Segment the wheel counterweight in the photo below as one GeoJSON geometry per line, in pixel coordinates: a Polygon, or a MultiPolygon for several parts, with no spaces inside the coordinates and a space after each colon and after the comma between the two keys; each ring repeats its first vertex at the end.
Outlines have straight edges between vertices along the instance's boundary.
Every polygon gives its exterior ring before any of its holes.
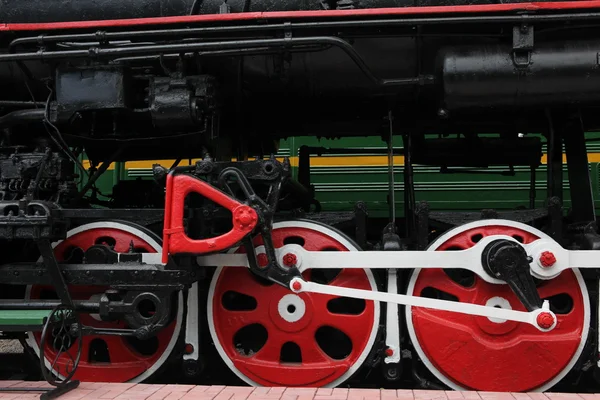
{"type": "MultiPolygon", "coordinates": [[[[373,345],[379,322],[379,304],[375,302],[308,293],[294,294],[280,286],[257,278],[246,268],[220,266],[211,281],[207,310],[211,335],[219,353],[227,365],[236,375],[249,384],[265,386],[337,386],[355,373],[367,357],[373,345]]],[[[358,251],[357,246],[339,232],[320,224],[302,221],[288,221],[274,224],[272,234],[274,246],[278,248],[290,243],[300,244],[309,251],[358,251]]],[[[377,290],[374,275],[367,269],[306,271],[303,275],[305,279],[338,286],[372,290],[377,290]]],[[[261,240],[255,240],[255,247],[262,245],[261,240]]],[[[244,252],[243,248],[238,248],[236,252],[244,252]]]]}
{"type": "MultiPolygon", "coordinates": [[[[164,364],[173,350],[181,329],[182,319],[182,295],[179,293],[176,313],[173,321],[152,338],[145,340],[140,340],[130,337],[107,335],[84,335],[81,360],[73,379],[84,381],[109,382],[141,382],[157,372],[164,364]]],[[[90,223],[71,230],[65,240],[55,244],[54,249],[57,260],[65,262],[79,257],[92,245],[105,244],[112,247],[116,252],[128,252],[132,246],[136,252],[156,253],[161,251],[160,239],[142,227],[134,224],[110,221],[90,223]]],[[[72,298],[76,300],[97,300],[107,288],[99,286],[86,286],[74,285],[69,288],[72,298]]],[[[103,321],[95,314],[80,314],[82,325],[98,328],[127,328],[125,321],[103,321]]],[[[53,288],[49,286],[36,285],[27,287],[26,298],[31,299],[57,298],[53,288]]],[[[28,332],[27,344],[40,356],[40,333],[28,332]]],[[[57,363],[59,371],[65,371],[71,361],[68,352],[60,355],[57,363]]],[[[50,340],[44,352],[47,364],[57,355],[50,340]]]]}
{"type": "MultiPolygon", "coordinates": [[[[436,377],[452,388],[488,391],[542,391],[551,388],[570,370],[581,354],[587,338],[590,320],[590,307],[587,289],[579,271],[574,269],[562,272],[556,279],[537,282],[537,289],[542,300],[549,300],[551,309],[556,314],[558,321],[556,328],[550,332],[540,332],[530,325],[517,322],[414,307],[406,307],[406,318],[411,341],[421,360],[436,377]]],[[[466,270],[427,269],[413,271],[407,294],[524,311],[524,307],[506,284],[489,284],[466,270]]],[[[471,247],[485,236],[494,235],[508,235],[525,244],[548,236],[529,226],[508,221],[481,221],[456,228],[443,235],[430,246],[429,251],[444,251],[461,250],[471,247]]]]}

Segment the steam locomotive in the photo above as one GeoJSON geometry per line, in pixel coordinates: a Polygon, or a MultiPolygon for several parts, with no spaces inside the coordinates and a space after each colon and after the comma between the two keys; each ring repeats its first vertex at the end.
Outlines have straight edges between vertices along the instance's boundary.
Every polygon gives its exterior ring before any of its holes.
{"type": "MultiPolygon", "coordinates": [[[[43,376],[63,391],[79,381],[136,382],[157,380],[299,387],[367,386],[497,391],[595,391],[600,367],[598,334],[600,242],[588,149],[600,128],[600,1],[537,2],[354,0],[138,0],[129,3],[110,0],[2,0],[0,7],[0,284],[0,333],[21,339],[43,376]],[[384,207],[373,213],[364,199],[343,191],[346,206],[332,209],[318,199],[319,175],[311,171],[311,162],[341,153],[358,165],[375,156],[386,161],[378,171],[388,176],[376,202],[384,207]],[[490,187],[485,178],[451,185],[466,194],[460,200],[437,203],[426,185],[416,194],[415,173],[420,167],[450,174],[496,173],[527,176],[518,205],[488,207],[481,201],[490,187]],[[349,139],[376,137],[385,145],[379,148],[303,145],[296,154],[277,157],[281,141],[292,138],[349,139]],[[151,180],[124,180],[117,170],[110,192],[99,184],[115,166],[152,160],[151,180]]],[[[369,186],[371,176],[358,174],[357,190],[369,186]]],[[[350,173],[349,165],[338,165],[341,174],[350,173]]]]}

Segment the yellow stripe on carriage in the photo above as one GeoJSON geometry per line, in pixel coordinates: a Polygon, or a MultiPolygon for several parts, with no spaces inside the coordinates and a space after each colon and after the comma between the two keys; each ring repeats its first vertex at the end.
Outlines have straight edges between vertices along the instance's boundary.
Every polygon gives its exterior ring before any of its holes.
{"type": "MultiPolygon", "coordinates": [[[[388,161],[387,156],[365,156],[350,155],[346,156],[329,156],[311,157],[310,166],[321,167],[338,167],[383,166],[387,166],[388,161]]],[[[137,169],[151,169],[154,164],[159,164],[165,167],[170,167],[176,160],[159,160],[127,161],[124,166],[126,170],[137,169]]],[[[600,163],[600,153],[588,153],[588,162],[593,163],[600,163]]],[[[187,159],[180,162],[179,166],[193,165],[200,159],[187,159]]],[[[401,166],[404,162],[404,156],[394,156],[394,163],[401,166]]],[[[291,167],[297,167],[299,160],[297,156],[294,156],[290,158],[291,167]]],[[[84,160],[83,165],[87,170],[91,166],[89,160],[84,160]]],[[[540,160],[542,164],[547,164],[547,156],[545,153],[540,160]]],[[[116,163],[112,163],[107,170],[114,170],[116,167],[116,163]]],[[[566,155],[563,154],[563,163],[566,163],[566,155]]],[[[278,161],[283,161],[283,157],[277,157],[278,161]]]]}

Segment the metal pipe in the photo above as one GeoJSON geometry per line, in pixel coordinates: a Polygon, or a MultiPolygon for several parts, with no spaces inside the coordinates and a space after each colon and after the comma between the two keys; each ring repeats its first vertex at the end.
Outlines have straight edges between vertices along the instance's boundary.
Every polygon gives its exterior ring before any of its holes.
{"type": "Polygon", "coordinates": [[[38,122],[42,121],[45,117],[45,109],[29,109],[25,110],[19,110],[11,112],[0,117],[0,128],[4,128],[13,126],[23,122],[38,122]]]}
{"type": "Polygon", "coordinates": [[[142,55],[149,55],[163,52],[176,53],[190,51],[239,49],[269,46],[291,47],[300,45],[323,44],[337,47],[346,53],[369,80],[377,86],[396,86],[433,83],[434,77],[429,75],[411,78],[389,79],[383,79],[376,77],[355,49],[346,41],[338,37],[330,36],[318,36],[314,37],[286,38],[240,40],[209,42],[183,43],[152,45],[146,45],[134,47],[110,48],[93,47],[87,50],[38,51],[33,53],[5,54],[0,55],[0,62],[35,60],[45,60],[65,58],[96,58],[112,56],[120,57],[142,55]]]}
{"type": "Polygon", "coordinates": [[[555,22],[600,19],[600,13],[596,12],[584,13],[542,15],[528,14],[504,16],[476,16],[454,17],[435,17],[367,20],[349,20],[318,22],[312,22],[246,25],[175,29],[111,32],[99,31],[90,34],[46,35],[15,39],[9,44],[9,48],[19,45],[30,44],[41,44],[52,42],[82,40],[91,40],[101,42],[119,39],[133,39],[156,35],[161,36],[193,35],[200,34],[246,32],[302,29],[355,28],[388,27],[445,24],[489,23],[555,22]]]}
{"type": "Polygon", "coordinates": [[[45,107],[45,102],[31,101],[20,101],[4,100],[0,100],[0,107],[13,107],[24,108],[41,107],[45,107]]]}
{"type": "MultiPolygon", "coordinates": [[[[111,61],[116,63],[123,62],[130,62],[151,60],[155,60],[162,56],[163,59],[170,58],[178,59],[183,56],[188,57],[195,55],[202,57],[211,56],[223,57],[226,56],[245,56],[268,55],[278,54],[278,51],[266,47],[264,48],[259,48],[247,49],[214,51],[196,52],[176,53],[168,54],[128,57],[117,58],[111,61]]],[[[300,52],[305,53],[322,51],[331,48],[331,46],[308,46],[306,47],[301,47],[290,50],[290,53],[300,52]]]]}
{"type": "MultiPolygon", "coordinates": [[[[0,299],[0,310],[52,310],[60,304],[60,300],[28,300],[0,299]]],[[[87,300],[73,300],[76,310],[81,311],[94,312],[98,312],[100,307],[100,303],[87,300]]]]}

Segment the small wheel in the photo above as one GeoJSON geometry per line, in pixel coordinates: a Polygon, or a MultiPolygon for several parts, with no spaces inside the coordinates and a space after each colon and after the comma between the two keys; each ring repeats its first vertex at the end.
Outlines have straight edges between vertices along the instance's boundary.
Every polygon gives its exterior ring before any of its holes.
{"type": "MultiPolygon", "coordinates": [[[[146,340],[109,335],[84,335],[82,341],[82,355],[73,379],[84,381],[109,382],[140,382],[148,378],[159,370],[168,359],[180,334],[183,314],[183,296],[180,292],[178,296],[177,310],[175,319],[154,337],[146,340]]],[[[140,226],[124,222],[105,221],[86,224],[69,231],[65,240],[54,244],[55,255],[58,261],[80,262],[84,252],[93,245],[105,243],[118,252],[127,252],[132,244],[136,251],[141,252],[156,253],[161,251],[160,238],[140,226]]],[[[71,285],[69,289],[73,300],[94,300],[101,296],[107,288],[102,286],[71,285]]],[[[125,321],[101,321],[98,315],[80,313],[81,325],[102,328],[126,328],[125,321]]],[[[52,299],[57,297],[53,287],[41,285],[28,286],[25,299],[52,299]]],[[[40,358],[40,334],[36,332],[29,332],[26,342],[40,358]]],[[[47,369],[57,355],[50,339],[45,346],[44,353],[47,369]]],[[[58,354],[57,370],[63,370],[72,362],[68,353],[58,354]]],[[[74,352],[79,344],[78,339],[72,346],[74,352]]]]}
{"type": "MultiPolygon", "coordinates": [[[[436,377],[448,386],[456,390],[505,391],[511,392],[548,390],[562,379],[578,360],[586,343],[590,322],[590,307],[588,293],[583,279],[578,269],[566,270],[554,279],[537,283],[540,297],[549,301],[551,309],[557,316],[558,323],[555,329],[549,332],[541,332],[531,325],[517,322],[416,307],[406,307],[406,320],[411,341],[421,360],[436,377]]],[[[524,308],[507,284],[490,284],[466,270],[423,269],[414,271],[406,294],[525,311],[524,308]]],[[[529,226],[506,220],[486,220],[463,225],[447,232],[430,245],[429,251],[447,251],[467,249],[487,235],[508,235],[526,244],[549,236],[529,226]]]]}
{"type": "MultiPolygon", "coordinates": [[[[334,387],[345,381],[357,371],[372,349],[379,323],[380,312],[379,303],[375,302],[309,293],[294,294],[290,290],[257,277],[244,267],[220,266],[215,273],[210,286],[207,308],[208,322],[212,338],[219,353],[226,364],[237,376],[250,385],[259,386],[291,386],[334,387]]],[[[287,221],[274,224],[272,234],[274,245],[277,249],[285,244],[298,244],[310,251],[358,251],[357,246],[339,232],[320,224],[306,221],[287,221]]],[[[304,272],[304,279],[331,285],[369,290],[378,290],[372,271],[366,269],[308,270],[304,272]]],[[[258,237],[254,246],[262,246],[262,240],[258,237]]],[[[245,252],[240,247],[237,252],[245,252]]]]}

